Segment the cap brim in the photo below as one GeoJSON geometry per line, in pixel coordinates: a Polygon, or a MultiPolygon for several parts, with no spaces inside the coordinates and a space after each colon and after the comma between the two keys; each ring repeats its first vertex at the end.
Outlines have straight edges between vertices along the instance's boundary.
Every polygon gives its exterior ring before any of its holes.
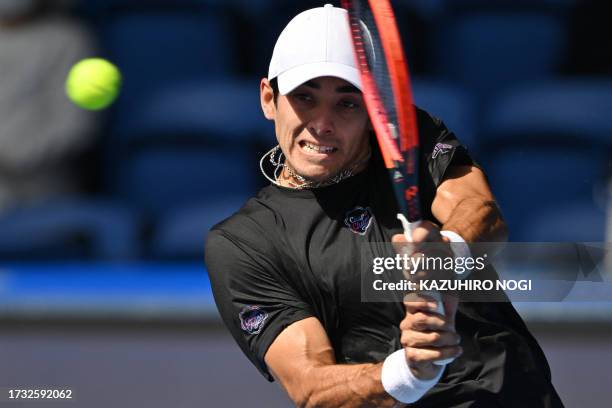
{"type": "Polygon", "coordinates": [[[345,80],[359,89],[362,90],[361,80],[358,70],[354,67],[342,64],[329,62],[318,62],[310,64],[301,65],[286,71],[278,75],[278,85],[280,94],[285,95],[304,83],[318,77],[330,76],[339,78],[345,80]]]}

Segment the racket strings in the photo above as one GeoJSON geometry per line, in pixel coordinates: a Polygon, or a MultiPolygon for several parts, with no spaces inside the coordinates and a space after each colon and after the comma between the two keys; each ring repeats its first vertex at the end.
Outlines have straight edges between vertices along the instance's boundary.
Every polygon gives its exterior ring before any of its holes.
{"type": "Polygon", "coordinates": [[[364,84],[364,92],[376,100],[375,116],[374,125],[381,123],[384,129],[377,129],[376,133],[380,143],[386,146],[382,151],[386,167],[395,167],[405,160],[404,156],[400,150],[401,142],[397,129],[398,120],[394,94],[389,71],[379,31],[373,14],[366,1],[347,1],[345,5],[349,10],[349,21],[357,58],[358,69],[365,75],[364,84]]]}
{"type": "Polygon", "coordinates": [[[388,122],[397,125],[398,121],[393,90],[390,78],[390,73],[385,56],[380,34],[373,14],[371,10],[367,5],[367,0],[353,1],[355,9],[355,14],[356,20],[353,24],[353,28],[358,31],[362,46],[362,51],[359,59],[361,64],[365,64],[368,70],[371,74],[378,90],[378,95],[383,105],[388,122]]]}
{"type": "Polygon", "coordinates": [[[368,110],[398,201],[399,210],[411,221],[420,219],[419,185],[418,174],[420,160],[418,152],[418,131],[410,87],[408,70],[391,5],[387,0],[343,0],[342,4],[349,11],[349,20],[353,42],[357,57],[357,64],[361,74],[364,96],[368,106],[368,110]]]}

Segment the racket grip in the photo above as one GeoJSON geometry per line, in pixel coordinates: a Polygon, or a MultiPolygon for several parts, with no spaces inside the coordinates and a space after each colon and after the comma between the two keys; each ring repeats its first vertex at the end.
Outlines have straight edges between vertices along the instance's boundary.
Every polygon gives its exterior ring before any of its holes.
{"type": "MultiPolygon", "coordinates": [[[[401,213],[396,216],[402,224],[404,231],[404,235],[408,242],[412,242],[412,234],[415,228],[419,227],[420,221],[413,222],[409,222],[405,216],[401,213]]],[[[421,293],[434,299],[437,305],[436,312],[444,316],[445,312],[441,294],[436,291],[423,291],[421,293]]],[[[439,360],[433,363],[440,366],[444,366],[452,362],[455,358],[447,358],[449,359],[439,360]]]]}
{"type": "Polygon", "coordinates": [[[420,225],[420,221],[410,222],[407,219],[404,215],[405,214],[398,213],[397,217],[400,221],[404,230],[404,235],[408,242],[412,242],[412,234],[414,230],[415,229],[420,225]]]}
{"type": "MultiPolygon", "coordinates": [[[[420,293],[427,296],[428,296],[435,300],[437,307],[436,312],[442,315],[445,315],[444,304],[440,292],[436,291],[424,291],[420,293]]],[[[440,366],[444,366],[452,362],[456,358],[452,357],[446,359],[438,360],[433,363],[440,366]]]]}

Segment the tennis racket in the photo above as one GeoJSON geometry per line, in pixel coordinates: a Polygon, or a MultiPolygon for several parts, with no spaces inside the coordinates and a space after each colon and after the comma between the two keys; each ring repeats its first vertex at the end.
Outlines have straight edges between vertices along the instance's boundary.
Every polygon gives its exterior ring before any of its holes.
{"type": "MultiPolygon", "coordinates": [[[[341,4],[348,12],[351,34],[362,83],[363,95],[385,165],[389,173],[399,209],[398,219],[402,222],[406,239],[412,242],[412,232],[419,224],[421,220],[419,193],[419,138],[408,67],[395,17],[389,0],[342,0],[341,4]]],[[[438,313],[444,314],[444,307],[439,292],[426,292],[437,301],[438,313]]],[[[446,365],[454,359],[435,361],[439,365],[446,365]]]]}

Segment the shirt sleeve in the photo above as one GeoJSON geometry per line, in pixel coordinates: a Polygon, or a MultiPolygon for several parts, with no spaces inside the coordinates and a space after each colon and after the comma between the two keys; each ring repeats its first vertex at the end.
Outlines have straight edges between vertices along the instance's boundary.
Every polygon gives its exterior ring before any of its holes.
{"type": "Polygon", "coordinates": [[[426,160],[427,167],[436,188],[441,183],[448,168],[455,165],[473,165],[479,167],[470,155],[467,148],[460,142],[454,133],[450,131],[442,121],[425,111],[417,108],[417,119],[419,126],[419,132],[421,136],[421,148],[426,160]]]}
{"type": "Polygon", "coordinates": [[[275,381],[264,362],[264,357],[269,347],[282,330],[294,322],[314,315],[309,305],[302,300],[280,272],[277,265],[271,261],[269,252],[254,248],[246,242],[230,235],[221,230],[212,230],[208,235],[205,249],[206,263],[216,305],[224,322],[241,349],[249,359],[269,381],[275,381]]]}

